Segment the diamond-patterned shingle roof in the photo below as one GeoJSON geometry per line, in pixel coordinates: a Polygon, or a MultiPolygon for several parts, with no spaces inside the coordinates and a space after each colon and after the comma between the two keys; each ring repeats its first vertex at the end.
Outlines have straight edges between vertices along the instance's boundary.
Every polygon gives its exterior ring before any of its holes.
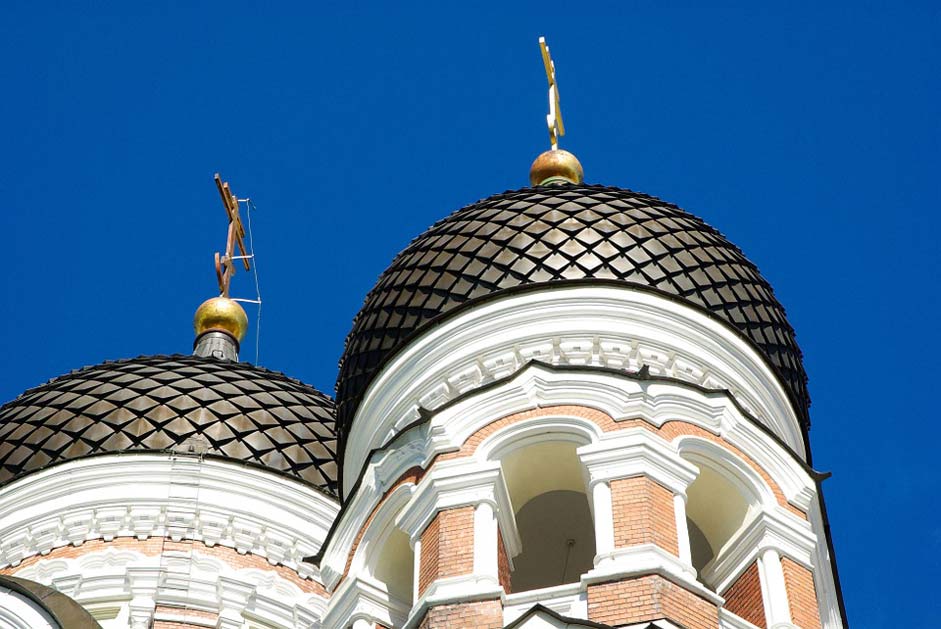
{"type": "Polygon", "coordinates": [[[396,257],[369,294],[348,335],[337,384],[337,410],[340,450],[356,408],[371,380],[390,357],[432,321],[437,321],[457,308],[504,291],[528,285],[583,281],[614,281],[677,297],[733,327],[762,353],[782,381],[806,427],[809,402],[801,356],[793,330],[767,281],[737,247],[699,218],[654,197],[624,189],[584,185],[530,187],[497,195],[467,206],[432,226],[396,257]]]}
{"type": "Polygon", "coordinates": [[[330,398],[298,380],[250,364],[185,355],[143,357],[105,363],[77,370],[30,390],[0,408],[0,483],[62,461],[98,454],[133,451],[188,450],[191,445],[198,451],[261,466],[296,478],[335,494],[337,473],[334,403],[330,398]]]}

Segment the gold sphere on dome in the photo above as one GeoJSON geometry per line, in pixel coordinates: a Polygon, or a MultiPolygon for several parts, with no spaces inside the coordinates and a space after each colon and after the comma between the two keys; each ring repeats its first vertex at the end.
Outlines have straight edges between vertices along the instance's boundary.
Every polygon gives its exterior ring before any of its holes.
{"type": "Polygon", "coordinates": [[[531,166],[530,173],[530,181],[532,186],[547,185],[556,185],[562,183],[581,184],[585,178],[582,166],[576,157],[567,151],[559,149],[553,149],[545,152],[538,156],[531,166]]]}
{"type": "Polygon", "coordinates": [[[232,299],[220,296],[208,299],[199,306],[194,317],[194,329],[197,336],[209,331],[221,331],[229,334],[241,341],[248,329],[248,317],[242,306],[232,299]]]}

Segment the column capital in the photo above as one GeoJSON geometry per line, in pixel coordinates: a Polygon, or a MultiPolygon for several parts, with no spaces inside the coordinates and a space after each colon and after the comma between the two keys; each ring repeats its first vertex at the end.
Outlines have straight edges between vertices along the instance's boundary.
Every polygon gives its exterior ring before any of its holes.
{"type": "Polygon", "coordinates": [[[781,556],[787,557],[809,569],[813,570],[813,558],[817,539],[808,522],[779,507],[759,512],[725,547],[727,551],[723,552],[703,568],[702,573],[703,578],[716,585],[718,591],[723,591],[766,550],[773,550],[781,556]]]}
{"type": "Polygon", "coordinates": [[[642,428],[631,428],[606,435],[600,441],[578,448],[577,453],[587,471],[589,487],[597,483],[635,476],[646,476],[679,495],[685,496],[685,491],[697,476],[699,471],[697,467],[681,458],[673,446],[652,431],[642,428]]]}
{"type": "Polygon", "coordinates": [[[521,544],[516,525],[513,508],[499,462],[481,462],[471,459],[437,463],[421,480],[408,503],[403,508],[396,520],[396,526],[408,534],[413,543],[431,522],[437,513],[444,510],[487,503],[492,506],[510,556],[514,556],[520,552],[521,544]]]}
{"type": "Polygon", "coordinates": [[[409,608],[392,601],[387,592],[376,584],[362,578],[349,576],[334,593],[322,620],[322,627],[349,627],[360,621],[366,621],[371,627],[378,623],[387,626],[402,626],[409,614],[409,608]]]}

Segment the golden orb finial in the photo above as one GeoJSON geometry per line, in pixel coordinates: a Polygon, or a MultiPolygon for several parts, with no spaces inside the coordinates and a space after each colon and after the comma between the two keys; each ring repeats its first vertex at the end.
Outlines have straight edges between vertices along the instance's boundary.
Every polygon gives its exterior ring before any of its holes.
{"type": "Polygon", "coordinates": [[[241,341],[248,329],[248,317],[242,306],[230,298],[219,296],[207,300],[198,307],[194,317],[194,329],[197,337],[208,331],[219,331],[227,333],[234,337],[237,341],[241,341]]]}
{"type": "Polygon", "coordinates": [[[553,149],[540,154],[533,163],[530,170],[530,181],[533,186],[548,185],[557,185],[565,183],[580,184],[584,181],[584,174],[582,166],[576,157],[570,152],[560,149],[553,149]]]}

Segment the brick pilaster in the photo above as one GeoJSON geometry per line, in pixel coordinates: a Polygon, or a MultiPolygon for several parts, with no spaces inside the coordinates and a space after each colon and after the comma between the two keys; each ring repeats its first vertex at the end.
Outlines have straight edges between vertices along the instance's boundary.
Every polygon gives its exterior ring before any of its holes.
{"type": "Polygon", "coordinates": [[[782,557],[781,561],[783,570],[791,616],[794,623],[803,629],[820,629],[821,625],[813,575],[810,570],[787,557],[782,557]]]}
{"type": "Polygon", "coordinates": [[[755,562],[723,593],[725,600],[725,608],[747,621],[763,629],[767,626],[764,609],[758,564],[755,562]]]}
{"type": "Polygon", "coordinates": [[[614,542],[616,548],[652,543],[672,554],[678,556],[676,520],[674,511],[673,492],[646,476],[637,476],[611,481],[612,504],[614,527],[614,542]]]}
{"type": "Polygon", "coordinates": [[[438,512],[421,535],[419,586],[418,596],[422,595],[433,581],[440,578],[472,574],[474,570],[474,507],[468,506],[438,512]]]}

